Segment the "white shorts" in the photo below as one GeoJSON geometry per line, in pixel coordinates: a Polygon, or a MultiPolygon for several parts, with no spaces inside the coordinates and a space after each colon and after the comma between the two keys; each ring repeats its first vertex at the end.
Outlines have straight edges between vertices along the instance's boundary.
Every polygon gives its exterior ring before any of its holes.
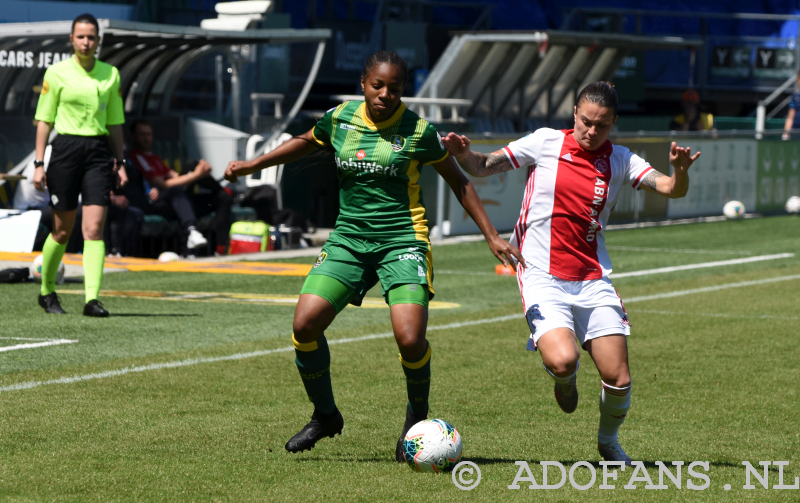
{"type": "Polygon", "coordinates": [[[528,349],[535,350],[539,339],[542,335],[555,328],[568,328],[576,334],[581,346],[588,340],[608,335],[620,334],[626,336],[630,336],[630,324],[621,299],[607,277],[585,281],[570,281],[561,279],[529,265],[518,277],[525,315],[531,331],[528,349]]]}

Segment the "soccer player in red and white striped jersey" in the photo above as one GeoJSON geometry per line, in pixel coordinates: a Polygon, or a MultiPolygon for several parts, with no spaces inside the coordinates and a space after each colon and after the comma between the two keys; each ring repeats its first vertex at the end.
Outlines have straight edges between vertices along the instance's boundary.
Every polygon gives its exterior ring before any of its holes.
{"type": "Polygon", "coordinates": [[[630,406],[631,381],[626,338],[630,333],[630,324],[621,300],[609,280],[611,262],[604,243],[604,228],[624,183],[673,199],[685,196],[689,187],[688,169],[700,154],[672,143],[668,159],[675,173],[669,177],[653,169],[650,164],[624,147],[612,144],[608,137],[617,119],[618,98],[612,85],[597,81],[580,91],[574,111],[575,127],[571,130],[541,129],[488,155],[471,151],[469,138],[450,133],[443,141],[465,171],[474,176],[486,176],[516,169],[527,169],[528,175],[520,214],[511,242],[520,248],[527,267],[517,267],[517,276],[525,314],[531,333],[528,348],[540,351],[545,369],[555,379],[555,395],[560,407],[569,414],[576,409],[578,401],[576,382],[580,351],[577,341],[594,360],[602,380],[598,450],[607,461],[631,461],[619,444],[617,434],[630,406]]]}

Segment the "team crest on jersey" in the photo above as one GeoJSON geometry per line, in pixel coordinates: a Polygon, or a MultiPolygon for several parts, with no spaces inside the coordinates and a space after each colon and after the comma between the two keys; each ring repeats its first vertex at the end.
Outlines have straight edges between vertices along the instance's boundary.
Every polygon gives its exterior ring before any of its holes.
{"type": "Polygon", "coordinates": [[[359,151],[358,151],[356,155],[356,156],[359,160],[363,160],[366,156],[366,154],[364,150],[363,149],[359,151]]]}
{"type": "Polygon", "coordinates": [[[603,158],[599,158],[595,160],[594,165],[596,171],[602,175],[606,174],[609,168],[609,165],[607,160],[603,158]]]}
{"type": "Polygon", "coordinates": [[[391,147],[396,153],[404,148],[406,141],[402,136],[398,135],[391,135],[390,140],[391,147]]]}
{"type": "Polygon", "coordinates": [[[317,258],[313,266],[313,268],[317,268],[319,266],[324,262],[327,257],[327,253],[326,252],[322,252],[317,258]]]}

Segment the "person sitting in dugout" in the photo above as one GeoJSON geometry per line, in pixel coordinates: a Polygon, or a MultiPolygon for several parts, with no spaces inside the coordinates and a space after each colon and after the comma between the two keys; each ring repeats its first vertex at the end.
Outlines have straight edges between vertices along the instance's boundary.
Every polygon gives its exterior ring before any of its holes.
{"type": "Polygon", "coordinates": [[[176,218],[180,221],[182,234],[186,241],[181,253],[185,255],[196,249],[205,247],[208,242],[196,227],[197,218],[216,212],[213,224],[216,237],[216,252],[222,255],[227,251],[231,221],[230,216],[233,197],[230,189],[224,188],[210,176],[211,168],[208,162],[202,159],[197,163],[192,171],[181,174],[167,166],[159,156],[152,152],[153,138],[153,129],[148,121],[140,119],[131,123],[131,134],[133,145],[129,158],[144,179],[146,198],[149,202],[143,209],[146,214],[156,214],[169,219],[176,218]]]}

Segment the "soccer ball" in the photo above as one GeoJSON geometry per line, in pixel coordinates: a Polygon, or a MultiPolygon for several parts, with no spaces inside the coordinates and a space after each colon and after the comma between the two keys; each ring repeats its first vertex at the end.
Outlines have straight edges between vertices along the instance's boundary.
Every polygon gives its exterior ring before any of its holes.
{"type": "Polygon", "coordinates": [[[800,197],[796,196],[791,196],[787,201],[785,207],[786,212],[790,214],[796,214],[800,213],[800,197]]]}
{"type": "Polygon", "coordinates": [[[177,253],[169,251],[165,251],[159,255],[158,260],[160,262],[169,262],[176,261],[180,260],[180,256],[177,253]]]}
{"type": "MultiPolygon", "coordinates": [[[[42,271],[43,255],[39,254],[34,260],[30,267],[30,271],[31,275],[37,283],[42,283],[42,271]]],[[[63,262],[61,262],[57,270],[56,279],[56,283],[60,284],[63,283],[65,272],[65,266],[63,262]]]]}
{"type": "Polygon", "coordinates": [[[725,204],[723,208],[723,213],[726,218],[731,219],[740,219],[744,217],[745,212],[745,208],[742,202],[733,200],[725,204]]]}
{"type": "Polygon", "coordinates": [[[413,470],[423,472],[441,472],[451,471],[458,462],[462,454],[463,443],[460,434],[452,425],[440,419],[429,419],[417,423],[409,430],[404,440],[404,456],[407,463],[413,470]]]}

